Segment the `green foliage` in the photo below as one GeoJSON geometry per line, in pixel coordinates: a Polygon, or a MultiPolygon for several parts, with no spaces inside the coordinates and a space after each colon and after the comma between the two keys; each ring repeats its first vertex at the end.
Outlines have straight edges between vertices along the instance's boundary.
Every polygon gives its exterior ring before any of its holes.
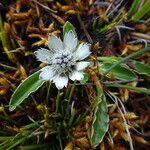
{"type": "Polygon", "coordinates": [[[97,60],[100,61],[110,63],[119,62],[117,61],[121,60],[121,57],[97,57],[97,60]]]}
{"type": "Polygon", "coordinates": [[[108,110],[106,101],[105,97],[103,93],[103,89],[99,81],[96,80],[99,78],[95,78],[95,82],[96,86],[97,94],[96,98],[94,102],[94,110],[92,126],[91,133],[90,141],[91,139],[91,144],[95,149],[98,146],[103,139],[104,136],[108,130],[108,125],[109,127],[108,120],[109,122],[108,110]]]}
{"type": "Polygon", "coordinates": [[[36,144],[34,145],[30,145],[24,146],[20,146],[21,150],[34,150],[38,149],[42,150],[43,149],[47,149],[45,148],[51,145],[45,144],[36,144]]]}
{"type": "Polygon", "coordinates": [[[145,1],[145,3],[141,6],[140,7],[141,0],[134,0],[129,11],[128,12],[128,17],[131,18],[133,19],[131,20],[139,20],[143,18],[144,16],[150,12],[150,0],[145,1]]]}
{"type": "Polygon", "coordinates": [[[11,150],[15,147],[17,146],[24,141],[25,141],[25,140],[27,137],[20,135],[16,136],[12,136],[8,137],[10,136],[6,137],[5,136],[5,141],[4,139],[0,145],[0,149],[4,149],[11,150]]]}
{"type": "Polygon", "coordinates": [[[150,12],[150,0],[147,0],[144,4],[140,9],[140,10],[137,11],[132,17],[133,20],[139,20],[143,18],[144,16],[150,12]]]}
{"type": "MultiPolygon", "coordinates": [[[[137,73],[143,75],[150,76],[150,66],[140,62],[132,60],[132,59],[127,60],[130,61],[134,66],[134,68],[130,69],[130,67],[124,64],[119,65],[112,69],[109,74],[113,74],[116,78],[117,79],[122,79],[120,80],[124,79],[123,80],[125,79],[130,80],[130,78],[133,78],[134,81],[134,77],[136,77],[135,80],[138,77],[134,74],[137,73]]],[[[100,67],[99,70],[101,74],[102,72],[102,74],[107,71],[110,67],[113,67],[111,66],[115,64],[113,63],[117,63],[123,59],[120,57],[99,57],[96,59],[100,61],[99,65],[100,63],[100,67]]]]}
{"type": "Polygon", "coordinates": [[[110,87],[114,87],[123,88],[135,91],[140,93],[144,93],[150,95],[150,89],[138,87],[129,86],[120,84],[111,84],[106,86],[110,87]]]}
{"type": "Polygon", "coordinates": [[[129,19],[135,12],[137,12],[139,4],[140,4],[140,0],[134,0],[129,11],[128,10],[128,15],[129,19]]]}
{"type": "Polygon", "coordinates": [[[40,71],[39,71],[37,72],[36,72],[30,76],[20,84],[14,92],[10,100],[9,106],[9,110],[12,111],[24,101],[30,94],[34,92],[43,85],[44,81],[39,79],[39,77],[40,71]]]}
{"type": "Polygon", "coordinates": [[[91,141],[92,145],[94,148],[98,146],[103,139],[103,138],[108,130],[108,126],[109,126],[108,122],[109,122],[108,110],[106,101],[105,96],[101,96],[100,98],[99,96],[99,100],[96,106],[93,118],[92,130],[91,133],[92,131],[91,136],[91,141]]]}
{"type": "Polygon", "coordinates": [[[137,72],[140,74],[141,74],[145,75],[150,76],[150,66],[147,65],[137,61],[134,61],[133,63],[137,72]]]}
{"type": "MultiPolygon", "coordinates": [[[[32,149],[45,148],[50,147],[49,144],[51,142],[55,150],[64,147],[66,143],[72,138],[71,132],[73,127],[82,123],[86,116],[93,112],[93,119],[91,131],[91,135],[90,140],[93,147],[96,148],[100,143],[103,139],[105,135],[108,130],[109,124],[109,118],[107,104],[106,99],[104,95],[103,88],[96,85],[97,95],[94,102],[90,104],[89,108],[84,108],[85,112],[80,114],[76,107],[73,105],[77,103],[73,100],[79,97],[75,94],[81,94],[85,90],[80,90],[76,89],[76,82],[75,81],[73,85],[68,86],[66,90],[58,91],[57,96],[52,95],[51,99],[49,96],[51,93],[47,94],[47,101],[43,103],[43,107],[41,108],[41,112],[39,116],[34,118],[36,121],[33,120],[33,123],[21,128],[22,133],[18,136],[10,137],[0,137],[0,141],[2,141],[2,149],[11,149],[21,144],[20,148],[25,149],[32,149]],[[44,143],[44,144],[40,141],[39,145],[36,145],[34,142],[29,145],[23,142],[32,137],[37,135],[33,133],[41,132],[44,127],[48,129],[49,143],[44,143]],[[52,104],[55,108],[49,109],[49,98],[52,104]],[[53,138],[56,138],[55,143],[53,143],[53,138]],[[9,139],[14,138],[12,141],[9,139]],[[42,117],[42,121],[40,120],[42,117]]],[[[146,65],[131,59],[146,52],[150,51],[150,47],[146,47],[124,58],[116,57],[100,57],[96,59],[99,61],[100,66],[99,70],[103,77],[107,75],[114,75],[115,78],[121,80],[138,80],[136,73],[147,75],[150,76],[150,67],[146,65]],[[130,67],[125,64],[121,64],[129,60],[135,67],[133,71],[130,67]]],[[[12,111],[18,106],[31,94],[37,90],[43,85],[44,81],[39,79],[40,70],[30,76],[18,86],[11,98],[9,105],[9,110],[12,111]]],[[[123,17],[123,13],[120,13],[114,20],[110,22],[105,20],[101,20],[101,22],[98,22],[98,26],[103,26],[103,28],[99,28],[99,32],[104,32],[110,29],[118,24],[122,21],[123,17]]],[[[145,88],[134,87],[120,84],[108,84],[105,86],[109,87],[124,88],[136,91],[141,93],[150,94],[150,90],[145,88]]],[[[139,4],[139,0],[135,0],[132,5],[130,11],[129,16],[133,16],[136,18],[136,12],[138,8],[139,4]]],[[[75,32],[75,28],[70,22],[66,22],[63,27],[63,34],[71,31],[75,32]]],[[[84,79],[79,83],[86,84],[89,79],[89,75],[85,72],[84,79]]],[[[141,11],[140,18],[144,16],[148,11],[142,11],[145,5],[142,6],[141,11]]],[[[97,80],[96,82],[100,82],[99,78],[96,74],[97,80]]],[[[48,88],[48,92],[51,92],[50,88],[48,88]]],[[[40,112],[38,108],[36,109],[40,112]]]]}
{"type": "Polygon", "coordinates": [[[92,25],[94,29],[98,29],[99,27],[99,29],[103,29],[107,26],[105,26],[108,22],[103,18],[98,17],[93,21],[93,25],[92,25]]]}
{"type": "Polygon", "coordinates": [[[142,54],[150,51],[150,47],[145,47],[147,48],[143,48],[138,51],[131,54],[123,58],[117,62],[115,63],[108,69],[104,72],[103,77],[107,75],[108,73],[112,71],[112,69],[113,69],[117,66],[124,62],[128,61],[134,58],[135,57],[136,57],[142,54]]]}
{"type": "Polygon", "coordinates": [[[104,14],[100,17],[96,18],[93,22],[93,28],[98,30],[100,33],[104,33],[106,32],[117,25],[121,22],[123,21],[124,17],[124,12],[122,8],[122,11],[121,11],[115,16],[113,20],[109,20],[109,14],[108,16],[109,12],[108,14],[106,13],[104,14]]]}
{"type": "MultiPolygon", "coordinates": [[[[113,75],[116,79],[125,80],[133,80],[137,79],[137,77],[135,73],[124,64],[120,64],[122,65],[119,65],[114,68],[110,71],[109,75],[113,75]]],[[[99,70],[101,74],[102,72],[102,74],[108,70],[113,64],[111,63],[100,63],[100,67],[99,70]]]]}
{"type": "Polygon", "coordinates": [[[84,77],[83,80],[80,81],[81,84],[86,84],[88,82],[89,78],[89,77],[88,73],[84,73],[84,77]]]}
{"type": "Polygon", "coordinates": [[[71,30],[75,32],[75,27],[68,21],[64,24],[63,29],[63,34],[65,34],[67,32],[71,31],[71,30]]]}

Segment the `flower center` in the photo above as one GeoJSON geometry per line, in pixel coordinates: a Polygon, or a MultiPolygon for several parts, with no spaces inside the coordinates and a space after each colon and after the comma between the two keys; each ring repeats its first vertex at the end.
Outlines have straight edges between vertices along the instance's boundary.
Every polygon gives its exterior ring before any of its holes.
{"type": "Polygon", "coordinates": [[[62,54],[60,55],[55,57],[55,59],[54,63],[59,65],[60,67],[64,69],[72,66],[73,64],[72,60],[72,56],[68,54],[62,54]]]}

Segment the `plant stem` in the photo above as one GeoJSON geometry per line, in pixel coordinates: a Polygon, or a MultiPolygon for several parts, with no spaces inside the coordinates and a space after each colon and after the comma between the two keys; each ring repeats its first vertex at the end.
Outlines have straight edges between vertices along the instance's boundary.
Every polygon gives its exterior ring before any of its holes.
{"type": "MultiPolygon", "coordinates": [[[[69,95],[70,87],[71,86],[68,86],[65,93],[65,98],[67,99],[69,95]]],[[[69,83],[69,85],[70,85],[70,84],[69,83]]]]}
{"type": "Polygon", "coordinates": [[[74,91],[76,85],[76,81],[74,81],[74,83],[72,87],[71,88],[70,93],[68,99],[68,103],[71,101],[72,95],[74,91]]]}
{"type": "Polygon", "coordinates": [[[59,138],[60,149],[63,150],[62,142],[61,139],[60,134],[58,138],[59,138]]]}
{"type": "Polygon", "coordinates": [[[56,112],[59,112],[60,99],[60,90],[58,90],[58,92],[56,100],[56,112]]]}
{"type": "Polygon", "coordinates": [[[51,82],[47,82],[48,85],[47,90],[46,102],[48,103],[49,101],[50,90],[51,86],[51,82]]]}

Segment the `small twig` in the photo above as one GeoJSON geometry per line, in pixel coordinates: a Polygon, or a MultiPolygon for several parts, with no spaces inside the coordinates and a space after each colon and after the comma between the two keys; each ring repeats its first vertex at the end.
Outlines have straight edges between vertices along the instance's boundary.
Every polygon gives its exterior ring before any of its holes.
{"type": "Polygon", "coordinates": [[[117,25],[118,28],[121,28],[129,30],[134,30],[136,29],[123,25],[117,25]]]}
{"type": "Polygon", "coordinates": [[[0,63],[0,67],[1,66],[7,69],[13,70],[17,70],[17,68],[10,66],[9,66],[5,64],[0,63]]]}
{"type": "Polygon", "coordinates": [[[93,41],[88,32],[86,28],[85,27],[85,26],[82,21],[80,16],[78,12],[77,15],[77,17],[82,28],[83,29],[86,36],[90,44],[91,43],[92,45],[93,41]]]}
{"type": "Polygon", "coordinates": [[[64,25],[65,21],[60,17],[57,15],[56,16],[57,11],[55,10],[53,10],[46,6],[42,4],[36,0],[31,0],[33,1],[42,7],[47,11],[51,13],[49,14],[54,18],[62,25],[64,25]]]}
{"type": "Polygon", "coordinates": [[[57,20],[61,25],[64,25],[65,23],[65,21],[59,16],[53,13],[51,13],[51,16],[57,20]]]}
{"type": "Polygon", "coordinates": [[[115,25],[116,31],[117,31],[120,43],[121,43],[122,39],[121,41],[122,37],[121,39],[121,34],[119,28],[116,26],[115,25]]]}
{"type": "MultiPolygon", "coordinates": [[[[133,127],[132,128],[133,130],[140,135],[147,137],[149,137],[149,134],[143,133],[139,131],[133,127]]],[[[128,124],[131,126],[131,125],[130,121],[128,124]]]]}
{"type": "MultiPolygon", "coordinates": [[[[90,82],[83,84],[79,83],[76,83],[77,86],[82,85],[94,85],[94,83],[90,82]]],[[[72,86],[73,86],[73,84],[69,84],[72,86]]]]}
{"type": "Polygon", "coordinates": [[[123,1],[123,0],[110,12],[107,16],[109,16],[117,10],[121,5],[123,1]]]}
{"type": "Polygon", "coordinates": [[[120,28],[130,30],[134,30],[134,28],[132,28],[122,25],[118,25],[114,27],[116,28],[119,38],[121,44],[122,40],[121,33],[120,31],[120,28]]]}
{"type": "Polygon", "coordinates": [[[72,0],[72,2],[74,5],[74,9],[76,10],[77,14],[77,18],[86,36],[89,42],[90,43],[91,43],[92,45],[93,41],[86,28],[83,22],[79,13],[79,11],[75,4],[74,0],[72,0]]]}
{"type": "Polygon", "coordinates": [[[94,5],[98,5],[106,7],[107,7],[111,4],[108,2],[102,2],[96,1],[95,0],[94,5]]]}
{"type": "MultiPolygon", "coordinates": [[[[136,79],[132,80],[121,80],[117,81],[119,80],[115,81],[112,81],[100,82],[104,85],[114,84],[125,83],[137,82],[141,82],[145,80],[142,79],[136,79]]],[[[74,85],[78,86],[82,85],[80,86],[85,85],[96,85],[92,82],[89,82],[84,84],[78,83],[77,83],[74,85]]],[[[74,84],[70,84],[72,87],[74,84]]]]}
{"type": "Polygon", "coordinates": [[[144,43],[144,46],[147,47],[148,46],[148,42],[150,42],[150,41],[148,41],[144,39],[138,39],[128,42],[128,44],[135,44],[140,43],[144,43]]]}
{"type": "Polygon", "coordinates": [[[114,145],[113,137],[111,135],[109,131],[108,130],[108,135],[110,140],[113,145],[114,145]]]}
{"type": "Polygon", "coordinates": [[[53,10],[46,6],[42,4],[36,0],[31,0],[36,3],[40,6],[49,11],[53,13],[57,13],[57,11],[55,10],[53,10]]]}
{"type": "Polygon", "coordinates": [[[113,3],[110,3],[110,4],[106,10],[105,12],[106,16],[107,14],[113,5],[113,3]]]}
{"type": "MultiPolygon", "coordinates": [[[[143,136],[150,136],[148,135],[147,135],[143,133],[142,133],[133,127],[132,126],[129,120],[127,120],[128,125],[130,125],[135,132],[143,136]]],[[[124,114],[128,113],[127,112],[121,100],[118,98],[118,100],[120,103],[122,107],[124,114]]]]}
{"type": "Polygon", "coordinates": [[[142,79],[136,79],[132,80],[126,80],[114,81],[110,81],[102,82],[102,84],[107,84],[105,85],[112,84],[124,83],[137,82],[141,82],[145,80],[142,79]]]}
{"type": "Polygon", "coordinates": [[[131,36],[136,37],[138,37],[146,40],[150,40],[150,35],[136,32],[132,32],[131,35],[131,36]]]}

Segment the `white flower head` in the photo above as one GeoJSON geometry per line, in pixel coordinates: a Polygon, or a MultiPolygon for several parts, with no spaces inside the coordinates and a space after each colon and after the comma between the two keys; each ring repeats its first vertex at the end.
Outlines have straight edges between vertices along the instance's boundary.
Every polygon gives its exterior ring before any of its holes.
{"type": "Polygon", "coordinates": [[[49,49],[46,49],[42,48],[36,51],[35,54],[38,60],[40,61],[48,64],[49,65],[41,69],[40,79],[45,80],[53,81],[58,89],[62,89],[63,87],[67,87],[68,81],[68,79],[71,79],[72,81],[77,80],[82,80],[84,76],[83,71],[90,63],[86,61],[81,61],[90,55],[91,54],[90,49],[90,45],[86,43],[84,43],[78,44],[78,40],[74,31],[70,31],[66,33],[65,32],[64,38],[62,43],[61,39],[56,36],[52,35],[49,35],[48,40],[48,45],[49,49]]]}

